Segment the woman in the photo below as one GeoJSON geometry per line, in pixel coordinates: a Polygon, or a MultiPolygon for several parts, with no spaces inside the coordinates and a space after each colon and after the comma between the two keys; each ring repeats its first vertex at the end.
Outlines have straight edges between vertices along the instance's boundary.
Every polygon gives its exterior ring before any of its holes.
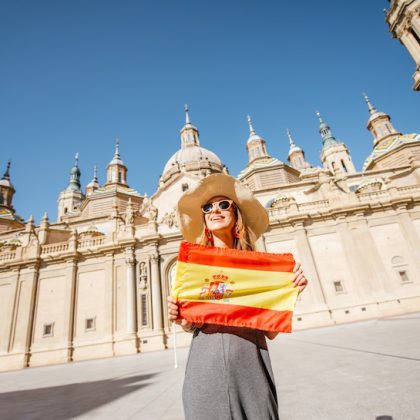
{"type": "MultiPolygon", "coordinates": [[[[268,419],[278,419],[278,412],[276,392],[266,341],[266,337],[273,339],[277,333],[241,328],[206,324],[196,325],[178,317],[179,312],[177,302],[169,296],[168,301],[169,320],[181,325],[184,330],[193,333],[183,389],[184,412],[187,420],[268,419]]],[[[268,227],[268,213],[250,191],[232,177],[224,174],[216,174],[204,178],[196,188],[184,194],[178,202],[178,209],[181,231],[186,241],[216,247],[255,250],[255,242],[268,227]]],[[[293,283],[301,291],[306,287],[307,281],[298,263],[294,269],[295,275],[293,283]]]]}

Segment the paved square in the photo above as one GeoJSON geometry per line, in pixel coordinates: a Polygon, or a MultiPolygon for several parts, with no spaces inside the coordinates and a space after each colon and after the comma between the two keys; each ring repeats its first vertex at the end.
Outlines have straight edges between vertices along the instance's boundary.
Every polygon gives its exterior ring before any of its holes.
{"type": "MultiPolygon", "coordinates": [[[[269,345],[278,390],[280,416],[281,420],[420,420],[420,313],[408,315],[298,332],[288,335],[282,335],[269,345]]],[[[181,398],[182,383],[188,348],[178,349],[179,369],[173,369],[173,351],[164,351],[123,357],[28,369],[0,374],[0,419],[124,419],[179,420],[183,418],[181,398]]]]}

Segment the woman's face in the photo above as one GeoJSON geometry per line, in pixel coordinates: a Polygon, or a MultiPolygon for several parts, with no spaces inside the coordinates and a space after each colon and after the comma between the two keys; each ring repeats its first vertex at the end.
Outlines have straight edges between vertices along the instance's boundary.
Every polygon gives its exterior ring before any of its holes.
{"type": "MultiPolygon", "coordinates": [[[[211,232],[224,233],[228,232],[233,235],[233,229],[235,225],[236,221],[235,206],[233,202],[232,204],[227,210],[223,210],[219,208],[218,204],[214,204],[212,209],[209,213],[205,213],[204,218],[206,226],[211,232]]],[[[216,196],[209,200],[208,203],[213,203],[218,202],[222,200],[227,200],[231,201],[227,197],[221,196],[216,196]]]]}

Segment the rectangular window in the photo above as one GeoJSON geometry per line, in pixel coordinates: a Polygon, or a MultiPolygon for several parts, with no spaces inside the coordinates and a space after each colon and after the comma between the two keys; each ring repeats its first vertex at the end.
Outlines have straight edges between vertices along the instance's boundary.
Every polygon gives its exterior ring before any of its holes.
{"type": "Polygon", "coordinates": [[[85,319],[85,331],[94,331],[95,329],[95,318],[89,318],[85,319]]]}
{"type": "Polygon", "coordinates": [[[147,326],[148,324],[148,315],[147,300],[147,296],[146,294],[142,294],[141,297],[141,311],[142,315],[141,324],[143,326],[147,326]]]}
{"type": "Polygon", "coordinates": [[[53,323],[49,324],[44,324],[43,329],[43,337],[52,337],[53,335],[53,323]]]}
{"type": "Polygon", "coordinates": [[[334,281],[334,286],[336,293],[339,293],[344,292],[344,289],[341,281],[334,281]]]}
{"type": "Polygon", "coordinates": [[[398,272],[400,276],[401,280],[401,282],[408,282],[410,281],[406,271],[404,270],[402,270],[398,272]]]}

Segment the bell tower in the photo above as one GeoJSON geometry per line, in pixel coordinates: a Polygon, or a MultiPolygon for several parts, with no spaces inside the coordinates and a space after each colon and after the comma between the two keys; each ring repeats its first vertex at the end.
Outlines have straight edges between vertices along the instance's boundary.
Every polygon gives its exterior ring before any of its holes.
{"type": "Polygon", "coordinates": [[[391,122],[390,116],[383,112],[378,111],[371,103],[369,97],[364,93],[364,98],[368,108],[370,116],[367,125],[367,129],[372,133],[373,139],[373,146],[375,147],[385,141],[389,138],[393,136],[402,134],[396,130],[391,122]]]}
{"type": "Polygon", "coordinates": [[[115,151],[113,159],[109,163],[107,167],[107,180],[104,186],[114,185],[118,185],[128,187],[127,180],[127,168],[121,159],[119,151],[119,140],[117,137],[115,145],[115,151]]]}
{"type": "Polygon", "coordinates": [[[349,151],[344,143],[338,141],[333,135],[329,126],[323,121],[319,112],[315,112],[320,122],[319,130],[322,139],[323,145],[321,153],[321,159],[323,166],[335,175],[341,175],[352,174],[356,172],[356,170],[352,161],[349,151]]]}
{"type": "Polygon", "coordinates": [[[288,134],[290,148],[289,149],[288,160],[291,166],[296,169],[299,170],[310,168],[311,166],[305,159],[305,155],[303,149],[302,149],[296,145],[289,129],[287,129],[287,136],[288,134]]]}
{"type": "Polygon", "coordinates": [[[0,208],[5,208],[13,212],[14,212],[12,203],[13,197],[15,190],[10,180],[10,168],[11,164],[10,159],[7,163],[6,169],[0,181],[0,208]]]}
{"type": "Polygon", "coordinates": [[[249,161],[248,164],[258,159],[270,158],[267,152],[265,140],[255,132],[251,118],[248,114],[247,118],[249,129],[249,137],[247,141],[247,149],[249,157],[249,161]]]}
{"type": "Polygon", "coordinates": [[[66,189],[60,193],[58,201],[58,222],[62,221],[63,217],[72,213],[78,210],[85,197],[81,190],[81,186],[80,179],[81,173],[79,167],[79,154],[77,153],[75,157],[75,161],[74,165],[71,170],[69,183],[66,189]]]}

